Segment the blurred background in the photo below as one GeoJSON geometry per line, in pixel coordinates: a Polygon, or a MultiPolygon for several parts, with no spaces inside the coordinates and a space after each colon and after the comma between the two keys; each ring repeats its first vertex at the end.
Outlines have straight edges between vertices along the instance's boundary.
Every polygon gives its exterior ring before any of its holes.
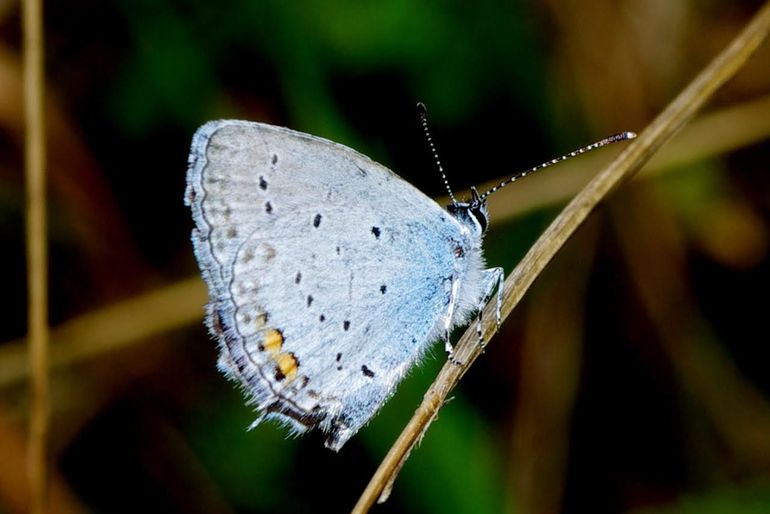
{"type": "MultiPolygon", "coordinates": [[[[206,293],[188,240],[193,221],[182,202],[190,138],[197,126],[210,119],[235,117],[291,127],[350,145],[389,167],[431,196],[444,194],[418,123],[414,104],[425,101],[438,150],[455,190],[499,179],[617,131],[642,129],[744,25],[760,5],[759,1],[461,1],[249,0],[63,0],[45,3],[49,201],[51,362],[51,513],[220,513],[349,511],[445,359],[440,347],[403,385],[381,413],[337,454],[325,450],[319,433],[292,440],[272,424],[246,431],[254,416],[238,391],[215,370],[216,348],[202,324],[206,293]]],[[[766,321],[770,283],[770,45],[766,44],[695,120],[639,176],[605,203],[554,260],[467,376],[404,468],[389,502],[374,512],[575,513],[770,513],[770,343],[766,321]]],[[[0,267],[3,271],[0,335],[0,513],[24,512],[28,369],[24,344],[26,326],[21,39],[19,1],[0,0],[0,267]]],[[[486,248],[489,264],[511,270],[565,202],[622,148],[609,148],[526,179],[493,196],[486,248]]]]}

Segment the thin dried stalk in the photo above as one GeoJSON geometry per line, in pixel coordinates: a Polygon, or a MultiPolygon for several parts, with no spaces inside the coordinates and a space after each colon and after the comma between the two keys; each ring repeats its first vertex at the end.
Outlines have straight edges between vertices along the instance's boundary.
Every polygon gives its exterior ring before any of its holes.
{"type": "MultiPolygon", "coordinates": [[[[56,327],[51,333],[50,364],[51,369],[69,366],[138,344],[143,343],[167,332],[200,322],[206,298],[206,287],[198,274],[195,278],[183,280],[90,312],[72,319],[56,327]]],[[[20,340],[0,346],[0,388],[14,384],[27,376],[26,349],[20,340]]]]}
{"type": "Polygon", "coordinates": [[[46,208],[44,98],[42,8],[40,0],[24,0],[23,7],[24,57],[24,100],[26,129],[25,134],[25,161],[27,188],[27,235],[28,311],[30,367],[32,373],[28,452],[28,469],[30,513],[41,514],[46,511],[46,460],[49,404],[48,393],[48,328],[46,208]]]}
{"type": "MultiPolygon", "coordinates": [[[[643,166],[661,146],[673,136],[695,113],[715,91],[737,72],[765,38],[770,30],[770,2],[767,2],[739,35],[697,76],[612,164],[597,175],[565,208],[536,242],[505,282],[502,316],[507,317],[545,267],[601,200],[643,166]]],[[[384,459],[353,509],[354,513],[368,512],[374,501],[386,501],[398,472],[435,417],[450,392],[480,353],[475,328],[472,323],[456,347],[456,357],[463,365],[446,364],[424,397],[423,401],[384,459]]],[[[483,337],[488,341],[496,330],[494,322],[494,306],[492,302],[484,308],[483,337]]]]}

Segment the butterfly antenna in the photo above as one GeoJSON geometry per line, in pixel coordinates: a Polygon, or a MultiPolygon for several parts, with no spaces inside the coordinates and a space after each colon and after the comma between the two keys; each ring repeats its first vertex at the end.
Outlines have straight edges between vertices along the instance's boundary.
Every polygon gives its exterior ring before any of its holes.
{"type": "Polygon", "coordinates": [[[527,170],[521,172],[505,180],[479,196],[478,201],[482,201],[487,197],[498,190],[507,185],[530,174],[574,157],[616,142],[634,139],[637,135],[633,132],[622,132],[610,136],[601,140],[573,151],[560,157],[553,159],[527,170]]]}
{"type": "Polygon", "coordinates": [[[452,203],[453,204],[457,203],[449,184],[447,177],[443,170],[435,147],[430,134],[427,121],[427,108],[421,101],[417,105],[418,113],[428,144],[432,153],[440,174],[441,174],[445,186],[452,203]]]}

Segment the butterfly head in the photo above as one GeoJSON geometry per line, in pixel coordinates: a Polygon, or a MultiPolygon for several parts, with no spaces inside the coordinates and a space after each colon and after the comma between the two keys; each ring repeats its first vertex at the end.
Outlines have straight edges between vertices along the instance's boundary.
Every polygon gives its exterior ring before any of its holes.
{"type": "Polygon", "coordinates": [[[454,202],[447,206],[447,211],[459,221],[470,228],[476,235],[481,236],[486,232],[489,222],[489,217],[486,199],[482,197],[473,186],[471,189],[471,199],[468,201],[458,202],[454,202]]]}

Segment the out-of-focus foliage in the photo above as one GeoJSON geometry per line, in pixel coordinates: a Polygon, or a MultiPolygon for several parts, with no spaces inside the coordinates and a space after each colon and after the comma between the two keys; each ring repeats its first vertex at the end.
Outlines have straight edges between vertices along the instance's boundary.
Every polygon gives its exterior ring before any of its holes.
{"type": "MultiPolygon", "coordinates": [[[[426,102],[441,159],[456,190],[514,173],[616,131],[641,129],[750,18],[757,2],[564,2],[284,0],[66,0],[46,3],[51,267],[51,323],[55,328],[112,304],[198,276],[188,236],[193,223],[182,202],[189,139],[197,126],[212,118],[237,117],[287,126],[341,142],[374,157],[430,195],[444,194],[415,115],[416,101],[426,102]]],[[[770,288],[768,144],[764,142],[710,158],[706,141],[689,162],[622,188],[565,248],[462,383],[403,470],[390,501],[374,512],[575,513],[769,512],[770,432],[766,291],[770,288]]],[[[337,455],[324,449],[319,434],[288,440],[283,430],[269,425],[247,430],[254,416],[237,391],[215,371],[216,349],[202,325],[203,287],[192,311],[179,300],[179,322],[124,342],[120,331],[87,318],[79,328],[105,336],[84,350],[72,331],[54,331],[52,381],[52,512],[343,512],[350,509],[445,359],[441,347],[405,381],[380,414],[337,455]]],[[[20,38],[18,4],[0,3],[0,264],[4,270],[0,367],[0,512],[23,512],[26,389],[18,357],[25,326],[20,38]]],[[[534,176],[519,185],[538,208],[514,218],[495,217],[485,244],[489,263],[510,270],[559,209],[550,199],[558,196],[534,176]]],[[[767,95],[770,89],[768,44],[710,106],[714,110],[767,95]]],[[[163,325],[140,299],[129,323],[137,327],[163,325]]]]}

